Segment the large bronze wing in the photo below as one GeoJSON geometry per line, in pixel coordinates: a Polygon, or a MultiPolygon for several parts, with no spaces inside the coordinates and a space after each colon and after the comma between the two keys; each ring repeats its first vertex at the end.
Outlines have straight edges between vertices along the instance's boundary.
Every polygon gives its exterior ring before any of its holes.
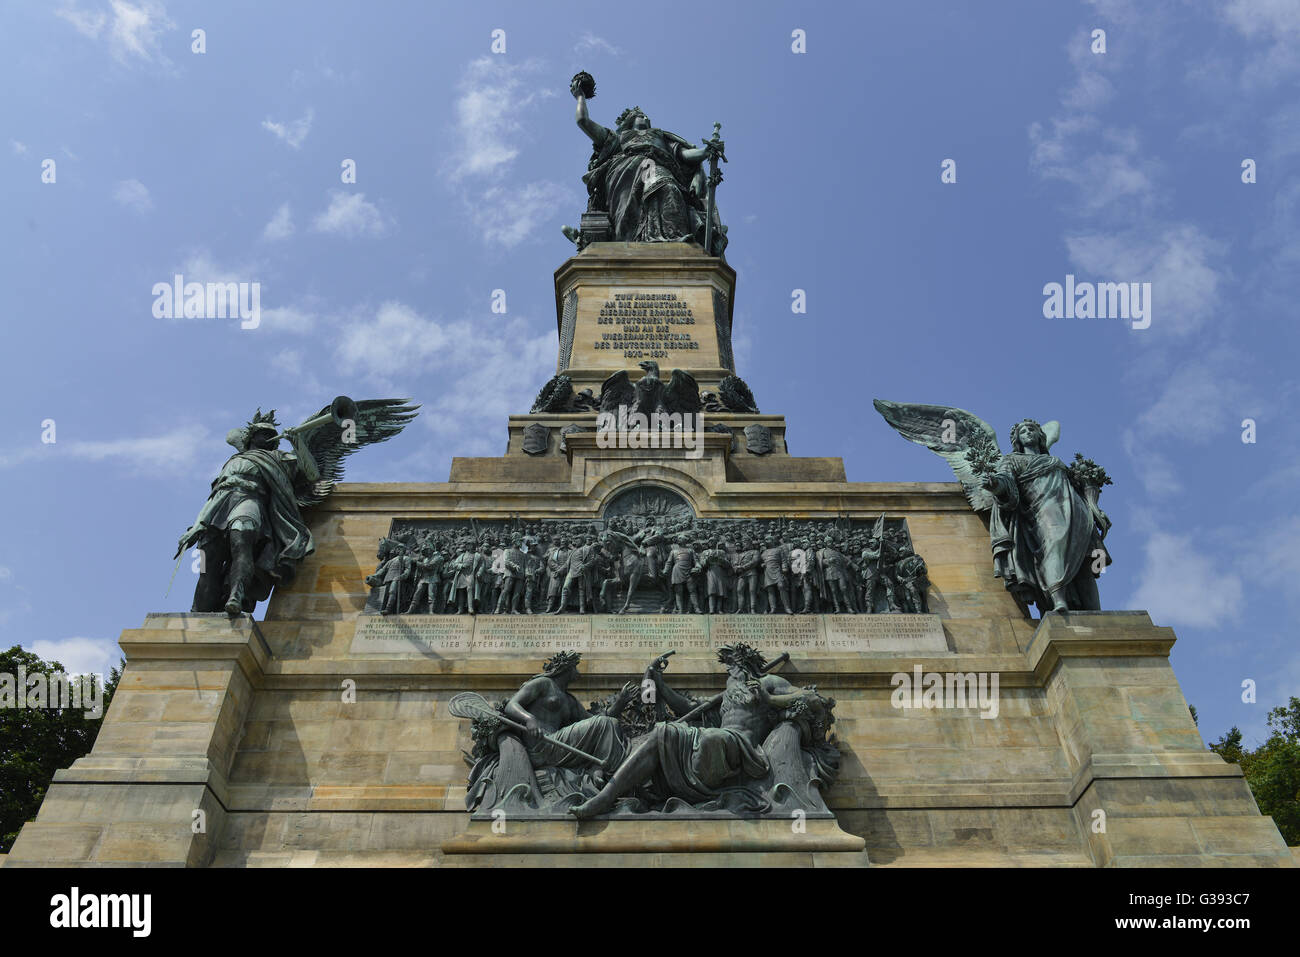
{"type": "Polygon", "coordinates": [[[995,430],[986,422],[968,411],[945,406],[897,403],[875,398],[873,405],[889,424],[905,438],[938,454],[948,462],[974,510],[983,511],[990,509],[994,503],[992,495],[982,487],[965,454],[975,438],[981,436],[1000,449],[995,430]],[[951,436],[953,442],[944,441],[951,436]]]}
{"type": "Polygon", "coordinates": [[[633,406],[635,402],[635,392],[626,370],[620,370],[607,377],[602,386],[599,402],[600,411],[616,413],[620,406],[633,406]]]}
{"type": "Polygon", "coordinates": [[[674,369],[664,390],[663,403],[670,413],[695,413],[700,411],[702,407],[698,384],[690,374],[680,369],[674,369]]]}
{"type": "MultiPolygon", "coordinates": [[[[385,441],[401,432],[417,413],[419,406],[410,404],[408,399],[373,399],[356,401],[357,411],[353,433],[348,433],[331,419],[319,427],[312,429],[303,436],[303,442],[315,461],[320,476],[317,481],[298,492],[297,502],[300,507],[318,504],[328,496],[335,484],[343,478],[345,458],[365,446],[385,441]]],[[[319,415],[328,415],[331,407],[327,406],[319,415]]]]}

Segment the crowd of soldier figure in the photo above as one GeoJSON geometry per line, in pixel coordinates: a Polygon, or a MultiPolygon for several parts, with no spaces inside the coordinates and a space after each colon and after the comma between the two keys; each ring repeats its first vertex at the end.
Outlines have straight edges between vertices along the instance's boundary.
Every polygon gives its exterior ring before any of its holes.
{"type": "Polygon", "coordinates": [[[380,541],[377,570],[365,579],[375,590],[372,606],[382,614],[497,614],[626,613],[639,589],[657,598],[657,613],[702,614],[928,612],[926,564],[913,550],[903,527],[848,525],[831,521],[698,520],[657,521],[635,517],[614,517],[602,525],[582,521],[523,524],[483,531],[405,528],[380,541]]]}

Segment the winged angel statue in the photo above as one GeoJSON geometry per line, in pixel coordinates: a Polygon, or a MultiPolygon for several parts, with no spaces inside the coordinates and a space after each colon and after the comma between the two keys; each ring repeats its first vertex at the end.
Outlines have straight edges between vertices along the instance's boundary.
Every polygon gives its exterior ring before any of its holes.
{"type": "Polygon", "coordinates": [[[303,520],[299,509],[322,502],[342,478],[345,458],[366,445],[382,442],[399,433],[417,412],[405,399],[352,400],[344,395],[299,425],[281,432],[273,411],[264,415],[260,409],[246,426],[230,430],[225,440],[236,449],[212,483],[210,495],[192,526],[180,538],[177,556],[193,545],[200,550],[199,576],[192,607],[193,612],[225,611],[231,618],[252,610],[278,584],[291,582],[299,562],[315,550],[312,535],[303,520]],[[293,451],[279,450],[280,441],[289,438],[293,451]]]}
{"type": "Polygon", "coordinates": [[[937,405],[904,404],[875,399],[874,407],[901,436],[938,454],[949,463],[975,512],[987,512],[995,572],[1015,597],[1027,605],[1036,604],[1040,611],[1100,610],[1096,579],[1112,559],[1101,542],[1112,523],[1097,504],[1101,486],[1111,481],[1099,467],[1077,454],[1071,467],[1049,452],[1060,436],[1060,422],[1039,423],[1027,418],[1013,425],[1010,434],[1012,452],[1002,455],[992,426],[968,411],[937,405]]]}

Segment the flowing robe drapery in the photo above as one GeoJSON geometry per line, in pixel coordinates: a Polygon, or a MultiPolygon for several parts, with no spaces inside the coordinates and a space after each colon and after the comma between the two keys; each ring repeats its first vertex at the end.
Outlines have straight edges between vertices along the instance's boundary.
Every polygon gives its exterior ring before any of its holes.
{"type": "Polygon", "coordinates": [[[1092,511],[1070,482],[1068,467],[1058,457],[1045,453],[1019,452],[1004,456],[996,472],[992,491],[997,503],[990,513],[990,532],[996,574],[1012,592],[1031,591],[1039,601],[1049,601],[1054,590],[1067,589],[1099,548],[1107,565],[1110,561],[1096,531],[1092,511]]]}
{"type": "MultiPolygon", "coordinates": [[[[499,736],[496,749],[479,758],[471,769],[465,803],[469,810],[491,810],[510,800],[510,794],[525,808],[551,810],[564,813],[574,797],[591,798],[604,782],[595,776],[600,768],[545,739],[528,746],[517,733],[505,732],[499,736]]],[[[548,736],[601,759],[606,768],[616,767],[626,756],[627,740],[619,720],[607,715],[593,715],[557,729],[548,736]]]]}
{"type": "Polygon", "coordinates": [[[258,540],[255,550],[257,580],[254,591],[264,599],[274,584],[292,579],[297,563],[314,552],[314,542],[310,531],[301,518],[293,483],[298,471],[298,460],[291,454],[278,451],[253,449],[236,453],[227,461],[212,485],[212,491],[193,524],[182,537],[177,554],[194,544],[204,547],[214,535],[224,534],[233,516],[257,516],[258,540]]]}
{"type": "Polygon", "coordinates": [[[599,149],[599,162],[584,178],[592,188],[595,202],[605,202],[611,223],[613,240],[625,242],[684,242],[703,234],[703,217],[689,202],[680,152],[684,144],[679,138],[658,129],[614,131],[606,129],[599,149]]]}

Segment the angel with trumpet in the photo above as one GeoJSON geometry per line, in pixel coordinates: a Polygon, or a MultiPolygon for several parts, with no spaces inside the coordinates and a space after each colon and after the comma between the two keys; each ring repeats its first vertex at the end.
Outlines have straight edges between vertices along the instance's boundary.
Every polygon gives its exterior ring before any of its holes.
{"type": "Polygon", "coordinates": [[[273,411],[263,414],[260,409],[246,426],[229,431],[225,440],[236,449],[212,482],[210,495],[195,520],[178,541],[177,557],[193,545],[200,551],[199,577],[192,606],[192,612],[224,612],[233,618],[253,611],[257,602],[268,597],[275,585],[290,583],[299,563],[314,551],[313,538],[299,510],[323,501],[342,477],[345,457],[362,447],[385,440],[399,433],[417,412],[405,399],[352,400],[344,395],[298,426],[281,431],[273,411]],[[278,448],[283,438],[291,441],[291,452],[278,448]]]}

